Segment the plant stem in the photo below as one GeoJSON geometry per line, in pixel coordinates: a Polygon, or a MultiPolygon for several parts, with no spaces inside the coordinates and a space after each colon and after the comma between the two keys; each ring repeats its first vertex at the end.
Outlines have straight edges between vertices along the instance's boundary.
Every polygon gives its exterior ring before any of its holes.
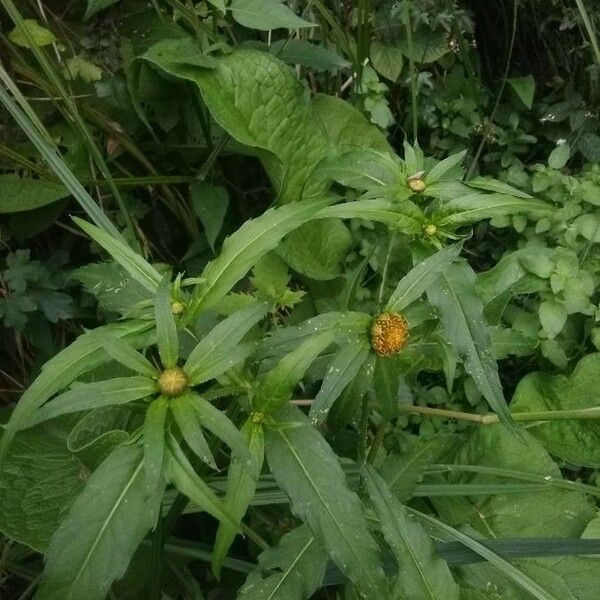
{"type": "Polygon", "coordinates": [[[418,136],[418,124],[417,101],[417,82],[415,76],[414,53],[410,15],[410,1],[407,0],[405,5],[404,14],[404,23],[406,35],[409,58],[409,63],[411,90],[411,98],[413,138],[413,144],[417,144],[418,136]]]}

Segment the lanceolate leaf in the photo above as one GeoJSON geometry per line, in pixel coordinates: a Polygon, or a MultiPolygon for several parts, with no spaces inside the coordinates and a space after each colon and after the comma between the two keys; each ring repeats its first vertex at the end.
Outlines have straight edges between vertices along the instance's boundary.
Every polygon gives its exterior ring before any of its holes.
{"type": "MultiPolygon", "coordinates": [[[[237,457],[232,460],[229,468],[226,492],[224,502],[225,509],[236,519],[242,520],[254,495],[264,460],[264,433],[262,425],[256,425],[249,421],[243,427],[242,432],[245,438],[250,456],[249,460],[237,457]]],[[[220,522],[213,551],[212,565],[215,576],[219,576],[222,565],[237,532],[228,522],[220,522]]]]}
{"type": "Polygon", "coordinates": [[[165,424],[169,403],[168,399],[161,396],[150,404],[146,412],[143,429],[144,465],[146,489],[150,492],[154,490],[160,481],[162,473],[165,447],[165,424]]]}
{"type": "Polygon", "coordinates": [[[92,239],[102,247],[125,269],[130,273],[132,277],[145,287],[152,292],[156,292],[161,280],[161,275],[141,256],[134,251],[122,241],[103,231],[94,225],[76,217],[72,218],[92,239]]]}
{"type": "Polygon", "coordinates": [[[439,162],[426,174],[426,181],[428,185],[436,182],[442,179],[446,173],[456,166],[460,164],[466,155],[466,151],[464,151],[454,154],[439,162]]]}
{"type": "Polygon", "coordinates": [[[163,367],[170,368],[176,366],[179,356],[179,344],[177,328],[171,306],[170,290],[171,291],[170,277],[167,273],[163,278],[159,286],[155,299],[154,306],[157,334],[158,347],[163,367]]]}
{"type": "Polygon", "coordinates": [[[386,581],[380,562],[377,546],[370,534],[357,495],[348,489],[343,472],[336,456],[317,430],[311,426],[301,411],[289,406],[276,414],[279,422],[299,422],[300,426],[289,429],[274,428],[267,431],[266,442],[266,453],[270,469],[279,484],[290,498],[293,512],[307,524],[319,542],[348,578],[354,583],[364,598],[389,598],[386,581]]]}
{"type": "Polygon", "coordinates": [[[23,395],[15,408],[7,425],[0,444],[0,472],[4,454],[16,431],[27,426],[29,417],[53,395],[63,389],[80,375],[109,360],[109,356],[103,348],[101,338],[98,333],[105,332],[127,340],[135,347],[139,347],[153,340],[152,323],[132,320],[126,323],[106,326],[82,335],[70,345],[45,364],[41,373],[23,395]]]}
{"type": "Polygon", "coordinates": [[[425,292],[432,283],[436,281],[440,273],[450,265],[454,259],[458,257],[462,248],[462,243],[458,243],[447,247],[437,252],[419,263],[402,278],[389,300],[386,306],[386,311],[396,312],[400,312],[417,299],[425,292]]]}
{"type": "Polygon", "coordinates": [[[46,554],[46,567],[36,598],[43,600],[104,600],[112,583],[123,575],[133,554],[147,532],[155,525],[161,505],[162,489],[150,496],[146,495],[143,478],[143,464],[141,448],[133,446],[124,446],[116,449],[90,477],[83,492],[73,505],[66,520],[57,531],[46,554]]]}
{"type": "Polygon", "coordinates": [[[308,527],[302,525],[282,537],[277,547],[265,551],[259,557],[259,564],[256,570],[249,575],[245,584],[241,589],[238,596],[238,600],[304,600],[311,597],[322,583],[327,561],[327,555],[320,546],[308,527]]]}
{"type": "Polygon", "coordinates": [[[331,407],[346,387],[357,374],[366,360],[370,350],[368,343],[364,340],[363,343],[351,344],[344,347],[336,354],[327,372],[320,389],[311,406],[310,416],[313,423],[318,424],[324,421],[331,407]]]}
{"type": "Polygon", "coordinates": [[[324,331],[305,341],[295,350],[286,355],[267,375],[258,388],[254,402],[256,410],[268,413],[275,412],[288,402],[294,389],[310,365],[317,357],[323,351],[332,343],[335,334],[331,331],[324,331]]]}
{"type": "Polygon", "coordinates": [[[483,303],[475,291],[475,274],[467,263],[450,265],[428,289],[427,293],[430,301],[438,310],[448,340],[464,361],[465,368],[493,410],[497,413],[504,423],[514,428],[504,396],[498,373],[497,365],[491,354],[491,341],[488,327],[484,321],[483,310],[483,303]]]}
{"type": "Polygon", "coordinates": [[[96,333],[100,338],[102,348],[115,360],[134,371],[148,377],[152,377],[156,375],[156,370],[150,361],[126,342],[116,336],[100,330],[96,333]]]}
{"type": "Polygon", "coordinates": [[[35,413],[31,417],[29,424],[34,425],[61,415],[86,410],[112,405],[123,404],[149,396],[156,391],[156,386],[154,381],[146,377],[140,376],[117,378],[106,381],[77,384],[70,390],[58,396],[43,406],[35,413]]]}
{"type": "Polygon", "coordinates": [[[437,555],[433,544],[421,526],[409,518],[404,507],[392,494],[385,483],[372,467],[364,467],[363,474],[367,488],[380,522],[383,533],[395,556],[399,566],[399,572],[395,586],[396,597],[406,598],[408,600],[436,600],[440,598],[447,600],[458,600],[459,590],[446,563],[437,555]]]}
{"type": "Polygon", "coordinates": [[[313,217],[321,208],[330,203],[332,199],[317,199],[269,210],[259,217],[246,222],[231,236],[224,241],[220,255],[205,268],[202,274],[202,283],[198,285],[188,311],[191,316],[197,315],[200,310],[213,306],[230,291],[233,286],[246,274],[263,255],[274,249],[285,235],[313,217]]]}

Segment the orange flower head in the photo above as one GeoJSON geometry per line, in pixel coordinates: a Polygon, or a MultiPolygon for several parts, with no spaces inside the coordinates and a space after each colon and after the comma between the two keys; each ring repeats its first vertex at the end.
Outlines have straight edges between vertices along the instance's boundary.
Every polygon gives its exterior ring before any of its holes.
{"type": "Polygon", "coordinates": [[[175,397],[180,395],[188,388],[189,382],[187,375],[180,366],[164,369],[160,375],[158,381],[158,387],[160,392],[166,396],[171,397],[175,397]]]}
{"type": "Polygon", "coordinates": [[[402,315],[395,313],[383,313],[374,319],[371,329],[371,344],[376,353],[380,356],[389,356],[398,352],[406,346],[409,337],[408,330],[408,324],[406,320],[402,315]]]}

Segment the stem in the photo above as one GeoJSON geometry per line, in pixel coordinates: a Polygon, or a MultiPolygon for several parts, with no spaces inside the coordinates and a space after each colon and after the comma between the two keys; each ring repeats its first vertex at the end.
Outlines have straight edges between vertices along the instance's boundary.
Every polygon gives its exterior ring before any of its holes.
{"type": "Polygon", "coordinates": [[[418,127],[417,104],[417,83],[415,78],[414,51],[410,15],[410,0],[407,0],[406,3],[404,13],[404,22],[408,48],[411,89],[411,93],[413,140],[413,144],[416,144],[418,139],[418,127]]]}

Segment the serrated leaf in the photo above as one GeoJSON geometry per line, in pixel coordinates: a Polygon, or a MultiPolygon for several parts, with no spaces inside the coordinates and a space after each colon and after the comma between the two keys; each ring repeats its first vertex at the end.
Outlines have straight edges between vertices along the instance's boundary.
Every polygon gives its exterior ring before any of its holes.
{"type": "Polygon", "coordinates": [[[161,281],[156,294],[154,302],[154,313],[156,325],[158,348],[163,367],[170,368],[174,367],[177,363],[179,356],[179,342],[176,323],[171,306],[171,288],[170,275],[166,274],[161,281]]]}
{"type": "Polygon", "coordinates": [[[317,199],[269,210],[259,217],[245,222],[235,233],[224,241],[220,255],[205,268],[202,274],[202,282],[196,288],[188,312],[195,314],[200,310],[213,306],[228,293],[231,289],[253,266],[263,255],[275,248],[283,237],[310,219],[322,208],[329,203],[330,199],[317,199]]]}
{"type": "Polygon", "coordinates": [[[67,447],[66,440],[55,430],[48,430],[43,425],[17,434],[8,453],[5,466],[0,477],[0,531],[10,538],[33,548],[41,552],[45,550],[52,536],[67,514],[72,502],[82,490],[84,483],[81,466],[75,455],[67,447]]]}
{"type": "Polygon", "coordinates": [[[102,247],[127,271],[142,285],[151,292],[156,292],[162,278],[160,274],[142,257],[134,251],[122,241],[114,237],[95,226],[77,217],[72,218],[92,239],[102,247]]]}
{"type": "MultiPolygon", "coordinates": [[[[511,403],[511,410],[515,413],[538,411],[596,409],[598,405],[597,392],[597,377],[600,367],[600,354],[594,353],[581,359],[570,377],[560,375],[556,376],[539,372],[529,374],[520,381],[511,403]]],[[[574,419],[544,422],[528,430],[532,435],[539,439],[549,452],[573,464],[594,468],[600,468],[600,425],[597,420],[574,419]]]]}
{"type": "Polygon", "coordinates": [[[0,176],[0,213],[14,213],[36,209],[58,201],[69,196],[69,192],[62,184],[52,181],[40,179],[27,179],[18,177],[14,175],[5,174],[0,176]]]}
{"type": "Polygon", "coordinates": [[[104,600],[112,583],[123,575],[133,554],[145,535],[155,524],[159,515],[162,490],[150,496],[146,495],[143,483],[143,462],[141,448],[133,446],[123,446],[116,449],[90,477],[83,492],[74,503],[67,518],[55,534],[45,557],[46,566],[36,597],[40,600],[104,600]]]}
{"type": "Polygon", "coordinates": [[[396,597],[406,598],[408,600],[436,600],[440,598],[447,600],[458,600],[459,589],[453,578],[447,565],[437,554],[432,542],[418,523],[411,520],[402,504],[392,495],[385,482],[372,467],[365,466],[362,470],[368,492],[380,521],[382,531],[398,562],[399,572],[394,588],[396,597]]]}
{"type": "Polygon", "coordinates": [[[143,426],[144,469],[145,475],[145,487],[148,492],[155,490],[161,478],[163,469],[163,463],[165,451],[165,424],[169,403],[168,399],[161,396],[152,402],[147,408],[143,426]]]}
{"type": "Polygon", "coordinates": [[[229,6],[235,20],[241,25],[248,28],[263,31],[281,28],[292,29],[297,29],[317,26],[299,17],[280,0],[233,0],[229,6]]]}
{"type": "Polygon", "coordinates": [[[313,424],[320,424],[325,420],[330,409],[346,387],[355,377],[366,360],[371,348],[365,340],[362,344],[350,345],[342,348],[334,357],[323,380],[321,387],[311,406],[309,415],[313,424]]]}
{"type": "Polygon", "coordinates": [[[147,397],[156,391],[156,385],[154,381],[146,377],[140,376],[132,376],[91,383],[84,383],[78,384],[68,391],[54,398],[35,412],[29,420],[29,425],[34,425],[59,416],[65,414],[107,406],[123,404],[147,397]]]}
{"type": "Polygon", "coordinates": [[[276,547],[267,550],[260,555],[257,569],[249,574],[245,584],[239,591],[238,600],[304,600],[312,596],[321,584],[327,563],[327,556],[307,527],[303,525],[283,536],[276,547]]]}
{"type": "Polygon", "coordinates": [[[342,571],[357,587],[361,595],[366,598],[389,598],[387,591],[387,582],[380,563],[377,545],[370,534],[357,495],[349,490],[337,457],[316,429],[312,427],[302,412],[293,407],[286,407],[277,414],[277,422],[299,422],[300,426],[290,429],[268,429],[266,437],[266,453],[269,466],[278,483],[290,498],[293,512],[307,524],[319,542],[342,571]]]}
{"type": "Polygon", "coordinates": [[[326,330],[310,337],[278,362],[259,385],[255,392],[254,405],[255,409],[269,414],[278,410],[288,402],[294,389],[310,365],[332,342],[334,338],[334,331],[326,330]]]}
{"type": "Polygon", "coordinates": [[[321,219],[317,221],[306,223],[288,235],[279,246],[277,251],[279,255],[292,269],[313,279],[320,280],[330,280],[340,275],[342,268],[342,263],[349,251],[352,244],[352,235],[340,219],[321,219]]]}
{"type": "MultiPolygon", "coordinates": [[[[250,454],[250,461],[235,456],[230,465],[227,478],[227,485],[224,502],[225,509],[236,519],[242,520],[253,497],[257,486],[264,459],[264,432],[262,426],[254,424],[249,420],[242,429],[242,433],[245,437],[247,447],[250,454]]],[[[237,532],[231,525],[225,522],[221,522],[218,529],[213,550],[212,566],[215,576],[219,576],[221,568],[237,532]]]]}
{"type": "Polygon", "coordinates": [[[426,258],[410,270],[400,281],[391,296],[386,306],[385,310],[391,312],[400,312],[413,302],[420,298],[426,291],[437,279],[442,271],[448,267],[460,254],[462,247],[462,243],[458,243],[447,247],[426,258]]]}
{"type": "Polygon", "coordinates": [[[504,423],[514,429],[499,377],[497,365],[491,354],[491,342],[488,327],[484,321],[483,310],[483,303],[475,291],[475,274],[467,263],[462,263],[449,266],[427,290],[429,300],[438,310],[447,338],[464,362],[465,369],[471,376],[492,409],[504,423]]]}

